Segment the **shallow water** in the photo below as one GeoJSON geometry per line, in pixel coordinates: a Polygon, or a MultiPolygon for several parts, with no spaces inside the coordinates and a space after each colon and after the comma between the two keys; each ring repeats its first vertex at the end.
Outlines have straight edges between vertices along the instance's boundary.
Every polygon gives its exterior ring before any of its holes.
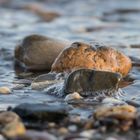
{"type": "MultiPolygon", "coordinates": [[[[9,105],[14,106],[17,104],[26,102],[31,103],[41,103],[56,102],[57,98],[56,97],[47,95],[40,91],[31,90],[29,86],[32,80],[38,75],[43,73],[25,72],[19,69],[14,67],[14,49],[17,44],[26,36],[32,34],[40,34],[50,36],[55,38],[66,39],[74,41],[81,41],[91,42],[95,40],[105,43],[122,51],[127,55],[131,57],[133,63],[133,67],[131,71],[124,82],[122,90],[126,91],[125,92],[125,98],[139,103],[140,99],[140,61],[139,63],[140,57],[140,32],[140,1],[138,0],[85,0],[70,0],[72,1],[64,0],[42,0],[41,2],[36,0],[29,1],[27,0],[10,0],[12,1],[7,3],[4,1],[0,7],[0,53],[0,86],[4,86],[13,87],[18,84],[24,87],[17,90],[13,90],[11,95],[0,95],[0,110],[6,109],[9,105]],[[34,13],[23,8],[20,8],[24,5],[36,3],[46,10],[50,11],[54,11],[60,14],[61,16],[49,22],[46,22],[34,13]]],[[[85,112],[78,108],[73,112],[77,112],[78,109],[81,114],[85,115],[87,111],[85,108],[85,112]]]]}

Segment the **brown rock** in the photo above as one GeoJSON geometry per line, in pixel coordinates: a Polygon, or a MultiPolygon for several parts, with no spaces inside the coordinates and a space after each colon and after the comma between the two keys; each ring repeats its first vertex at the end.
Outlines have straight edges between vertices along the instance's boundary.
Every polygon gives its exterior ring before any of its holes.
{"type": "Polygon", "coordinates": [[[127,120],[134,119],[136,116],[136,108],[130,105],[121,105],[121,106],[105,107],[100,107],[96,110],[95,114],[95,118],[98,119],[106,117],[111,117],[116,118],[122,120],[127,120]]]}
{"type": "Polygon", "coordinates": [[[92,45],[80,42],[75,42],[68,48],[64,49],[64,51],[59,54],[59,55],[53,64],[52,67],[51,71],[60,72],[67,71],[71,71],[75,69],[84,68],[100,70],[106,71],[117,72],[121,73],[124,76],[126,76],[130,70],[131,68],[131,60],[126,56],[122,53],[116,50],[115,49],[100,45],[101,44],[93,43],[92,45]]]}
{"type": "MultiPolygon", "coordinates": [[[[136,111],[137,111],[135,107],[128,105],[120,105],[122,106],[117,106],[107,107],[103,106],[105,107],[100,107],[96,110],[94,114],[94,118],[97,120],[102,121],[102,123],[106,121],[107,120],[111,120],[109,121],[110,123],[112,119],[112,123],[113,125],[113,120],[118,120],[118,124],[115,124],[115,128],[116,127],[120,128],[120,130],[126,131],[133,125],[134,121],[134,120],[136,117],[136,111]]],[[[107,126],[107,121],[106,124],[107,126]]]]}
{"type": "Polygon", "coordinates": [[[0,113],[0,127],[1,125],[0,130],[1,134],[2,134],[7,137],[9,138],[25,134],[25,128],[18,115],[12,112],[8,111],[6,112],[4,112],[0,113]]]}
{"type": "Polygon", "coordinates": [[[16,47],[15,52],[15,57],[17,61],[21,63],[19,64],[24,64],[27,69],[34,70],[50,70],[52,64],[58,55],[69,43],[66,41],[62,41],[55,39],[47,37],[40,35],[31,35],[26,37],[25,37],[20,45],[16,47]]]}

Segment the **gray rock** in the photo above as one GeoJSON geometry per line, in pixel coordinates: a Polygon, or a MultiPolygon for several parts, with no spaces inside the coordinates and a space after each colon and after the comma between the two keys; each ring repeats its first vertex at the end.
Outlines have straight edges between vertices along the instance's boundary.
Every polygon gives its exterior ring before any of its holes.
{"type": "Polygon", "coordinates": [[[63,105],[59,104],[61,105],[53,105],[37,104],[33,104],[23,103],[25,104],[21,104],[15,107],[13,110],[15,112],[24,120],[38,121],[42,121],[42,122],[44,121],[59,122],[59,121],[64,119],[68,115],[67,113],[70,108],[68,107],[70,106],[63,105]]]}
{"type": "Polygon", "coordinates": [[[69,94],[75,92],[77,92],[84,96],[90,96],[88,95],[95,96],[99,95],[110,96],[114,96],[116,92],[117,92],[119,88],[118,87],[119,82],[121,79],[121,75],[117,73],[115,73],[104,71],[99,71],[88,69],[78,69],[80,70],[73,71],[73,72],[69,74],[68,78],[65,80],[64,89],[65,94],[69,94]]]}
{"type": "Polygon", "coordinates": [[[15,50],[15,57],[17,61],[20,65],[24,65],[25,67],[26,68],[32,70],[50,70],[52,64],[60,52],[66,47],[70,45],[71,44],[67,41],[64,41],[55,39],[48,37],[40,35],[32,35],[25,37],[22,42],[22,43],[17,46],[15,50]]]}

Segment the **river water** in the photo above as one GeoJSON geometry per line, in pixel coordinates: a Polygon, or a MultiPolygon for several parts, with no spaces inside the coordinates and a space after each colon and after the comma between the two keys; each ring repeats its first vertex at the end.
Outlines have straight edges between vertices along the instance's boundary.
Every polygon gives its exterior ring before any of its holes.
{"type": "Polygon", "coordinates": [[[23,71],[18,68],[14,67],[14,49],[17,44],[26,36],[32,34],[40,34],[56,38],[67,39],[73,41],[83,41],[90,42],[95,40],[101,42],[108,44],[108,46],[114,47],[123,52],[130,57],[133,63],[133,67],[129,74],[125,79],[121,85],[122,88],[125,92],[125,98],[132,100],[139,103],[140,99],[140,17],[140,0],[69,0],[30,0],[10,0],[12,1],[1,0],[0,3],[0,86],[7,86],[11,88],[18,86],[23,86],[23,88],[17,90],[13,90],[11,95],[0,95],[0,110],[6,109],[9,105],[13,106],[17,104],[26,102],[31,103],[44,103],[51,102],[58,99],[56,97],[47,95],[40,91],[31,90],[29,86],[32,80],[38,75],[43,73],[37,73],[23,71]],[[39,16],[29,8],[27,6],[33,7],[34,6],[38,6],[45,11],[52,11],[58,13],[60,16],[48,22],[44,20],[41,16],[39,16]]]}

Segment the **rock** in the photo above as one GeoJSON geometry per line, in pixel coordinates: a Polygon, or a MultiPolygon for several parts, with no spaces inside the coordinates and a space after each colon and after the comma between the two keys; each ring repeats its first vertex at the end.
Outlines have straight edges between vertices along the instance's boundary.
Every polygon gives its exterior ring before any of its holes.
{"type": "Polygon", "coordinates": [[[118,84],[121,78],[121,75],[117,73],[115,73],[104,71],[99,71],[88,69],[78,69],[80,70],[76,70],[69,74],[68,78],[65,81],[64,87],[63,89],[65,93],[65,94],[74,93],[72,92],[77,92],[81,95],[86,96],[92,95],[93,96],[98,96],[96,95],[103,96],[116,96],[115,94],[118,90],[118,84]]]}
{"type": "Polygon", "coordinates": [[[66,41],[62,41],[48,37],[47,37],[40,35],[32,35],[25,37],[20,45],[18,45],[15,49],[15,57],[18,63],[19,61],[20,65],[25,65],[25,69],[26,68],[30,70],[50,70],[52,64],[58,55],[63,49],[69,45],[69,42],[66,41]]]}
{"type": "Polygon", "coordinates": [[[58,79],[55,73],[47,73],[49,74],[45,74],[41,75],[34,79],[31,85],[32,89],[37,89],[35,90],[39,89],[43,89],[48,87],[54,84],[60,83],[62,80],[63,79],[58,79]]]}
{"type": "Polygon", "coordinates": [[[122,53],[112,48],[107,47],[102,45],[102,44],[93,43],[92,45],[80,42],[74,42],[70,47],[63,50],[59,55],[53,64],[52,67],[51,71],[59,72],[70,71],[74,70],[75,69],[85,68],[92,69],[107,71],[113,72],[117,72],[125,76],[127,75],[131,68],[131,60],[126,56],[122,53]]]}
{"type": "Polygon", "coordinates": [[[13,92],[7,87],[0,87],[0,94],[9,94],[13,92]]]}
{"type": "Polygon", "coordinates": [[[65,135],[69,133],[67,132],[69,132],[67,128],[63,127],[61,127],[61,129],[60,127],[58,131],[60,135],[65,135]]]}
{"type": "Polygon", "coordinates": [[[15,138],[14,140],[57,140],[56,137],[55,137],[52,135],[46,132],[42,132],[30,130],[31,131],[27,131],[27,133],[25,135],[21,136],[15,138]]]}
{"type": "Polygon", "coordinates": [[[119,127],[121,130],[126,131],[130,128],[130,125],[131,127],[133,123],[135,118],[136,118],[136,111],[137,111],[135,107],[128,105],[123,105],[119,106],[111,106],[113,107],[102,106],[97,109],[94,114],[94,118],[97,120],[98,120],[103,124],[107,125],[109,124],[113,124],[116,126],[114,127],[119,127]]]}
{"type": "Polygon", "coordinates": [[[14,137],[16,136],[25,134],[26,131],[25,128],[18,115],[13,112],[8,111],[6,112],[1,112],[0,115],[0,132],[5,136],[9,138],[14,137]]]}
{"type": "Polygon", "coordinates": [[[136,108],[132,106],[128,105],[121,105],[121,106],[105,107],[101,107],[96,110],[95,114],[95,118],[99,119],[100,118],[108,117],[112,117],[122,120],[127,120],[134,119],[136,116],[136,108]]]}
{"type": "Polygon", "coordinates": [[[60,15],[60,14],[54,11],[47,11],[44,9],[43,8],[43,7],[37,4],[32,3],[34,4],[29,4],[29,3],[22,8],[32,12],[36,14],[43,20],[49,22],[59,17],[60,15]]]}
{"type": "Polygon", "coordinates": [[[13,110],[15,112],[24,120],[33,121],[37,121],[46,122],[44,121],[53,122],[58,122],[64,119],[68,115],[67,112],[69,110],[69,106],[63,105],[53,105],[37,104],[33,104],[23,103],[25,104],[21,104],[15,107],[13,110]]]}
{"type": "Polygon", "coordinates": [[[67,101],[76,100],[83,99],[82,95],[81,97],[79,93],[75,92],[71,94],[69,94],[67,95],[64,100],[67,101]]]}

